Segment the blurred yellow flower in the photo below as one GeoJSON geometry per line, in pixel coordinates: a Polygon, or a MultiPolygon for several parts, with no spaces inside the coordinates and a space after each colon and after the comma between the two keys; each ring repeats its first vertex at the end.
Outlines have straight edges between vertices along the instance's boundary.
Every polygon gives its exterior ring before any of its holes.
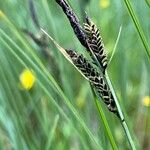
{"type": "Polygon", "coordinates": [[[100,0],[99,2],[99,6],[104,9],[109,7],[110,3],[110,1],[108,0],[100,0]]]}
{"type": "Polygon", "coordinates": [[[143,106],[147,106],[146,107],[150,106],[150,96],[145,96],[144,98],[143,96],[142,102],[143,106]]]}
{"type": "Polygon", "coordinates": [[[85,99],[80,97],[81,98],[77,98],[76,103],[77,107],[81,108],[80,109],[84,107],[85,103],[85,99]]]}
{"type": "Polygon", "coordinates": [[[30,90],[33,86],[35,82],[36,79],[34,75],[31,70],[27,69],[23,70],[23,71],[20,75],[20,82],[23,89],[30,90]]]}
{"type": "Polygon", "coordinates": [[[4,14],[0,9],[0,18],[4,16],[4,14]]]}

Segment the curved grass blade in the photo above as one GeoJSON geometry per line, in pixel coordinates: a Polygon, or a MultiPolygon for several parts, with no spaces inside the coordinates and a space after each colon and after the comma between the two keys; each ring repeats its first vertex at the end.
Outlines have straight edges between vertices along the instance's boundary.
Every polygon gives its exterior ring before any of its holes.
{"type": "Polygon", "coordinates": [[[49,134],[50,136],[46,145],[46,150],[50,150],[51,144],[54,137],[55,132],[57,125],[58,127],[59,115],[56,115],[53,126],[49,134]]]}
{"type": "Polygon", "coordinates": [[[129,13],[133,21],[139,35],[145,49],[148,57],[150,61],[150,47],[146,38],[143,30],[136,15],[134,10],[133,9],[131,4],[129,0],[124,0],[125,3],[129,13]]]}
{"type": "Polygon", "coordinates": [[[114,56],[116,49],[117,46],[121,35],[122,30],[122,26],[121,25],[119,31],[116,42],[115,41],[115,45],[112,52],[111,56],[109,60],[108,65],[110,64],[114,56]]]}

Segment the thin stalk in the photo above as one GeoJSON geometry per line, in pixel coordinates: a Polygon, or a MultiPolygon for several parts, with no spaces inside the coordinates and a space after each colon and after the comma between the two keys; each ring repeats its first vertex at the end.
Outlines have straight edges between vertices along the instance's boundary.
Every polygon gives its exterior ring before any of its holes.
{"type": "Polygon", "coordinates": [[[58,113],[55,118],[54,123],[52,127],[52,128],[49,133],[50,137],[48,139],[45,149],[48,150],[50,149],[52,143],[53,137],[54,139],[56,129],[58,125],[59,117],[58,113]]]}
{"type": "Polygon", "coordinates": [[[108,137],[110,142],[113,149],[113,150],[117,150],[118,149],[113,136],[110,129],[107,121],[104,113],[100,104],[99,105],[99,100],[91,84],[90,83],[92,93],[94,98],[95,104],[97,108],[99,115],[104,125],[106,133],[108,137]]]}
{"type": "Polygon", "coordinates": [[[109,60],[108,65],[110,64],[113,58],[118,44],[121,34],[122,30],[122,26],[120,26],[119,31],[116,42],[115,43],[111,56],[109,60]]]}
{"type": "Polygon", "coordinates": [[[150,61],[150,47],[148,43],[143,30],[141,26],[135,13],[133,9],[129,0],[124,0],[125,3],[131,17],[133,21],[139,35],[144,47],[145,47],[145,49],[149,59],[150,61]]]}
{"type": "Polygon", "coordinates": [[[136,150],[135,145],[132,138],[128,127],[126,122],[122,111],[118,100],[113,87],[108,75],[106,71],[106,79],[107,81],[113,96],[115,102],[119,113],[121,124],[124,130],[128,141],[132,149],[132,150],[136,150]]]}

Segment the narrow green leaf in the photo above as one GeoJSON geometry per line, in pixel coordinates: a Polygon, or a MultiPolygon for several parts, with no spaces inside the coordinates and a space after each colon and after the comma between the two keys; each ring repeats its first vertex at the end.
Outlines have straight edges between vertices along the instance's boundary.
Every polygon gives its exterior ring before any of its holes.
{"type": "Polygon", "coordinates": [[[129,13],[133,21],[139,35],[145,49],[148,57],[150,61],[150,47],[146,38],[143,30],[137,17],[134,10],[133,9],[130,1],[128,0],[124,0],[125,3],[129,13]]]}
{"type": "Polygon", "coordinates": [[[150,8],[150,0],[145,0],[145,1],[150,8]]]}

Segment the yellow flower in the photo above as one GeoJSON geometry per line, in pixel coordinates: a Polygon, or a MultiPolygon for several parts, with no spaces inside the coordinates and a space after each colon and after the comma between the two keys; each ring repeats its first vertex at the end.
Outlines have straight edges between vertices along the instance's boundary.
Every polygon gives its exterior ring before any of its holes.
{"type": "Polygon", "coordinates": [[[108,0],[100,0],[99,2],[99,6],[104,9],[109,7],[110,3],[110,1],[108,0]]]}
{"type": "Polygon", "coordinates": [[[0,9],[0,18],[4,16],[4,14],[0,9]]]}
{"type": "Polygon", "coordinates": [[[147,106],[146,107],[150,106],[150,96],[145,96],[144,98],[143,96],[142,102],[143,106],[147,106]]]}
{"type": "Polygon", "coordinates": [[[85,103],[85,99],[80,97],[80,98],[77,99],[76,102],[77,107],[82,108],[84,107],[85,103]]]}
{"type": "Polygon", "coordinates": [[[30,90],[33,86],[35,82],[35,78],[36,79],[32,71],[28,69],[27,69],[23,70],[23,71],[20,75],[20,82],[23,89],[30,90]]]}

